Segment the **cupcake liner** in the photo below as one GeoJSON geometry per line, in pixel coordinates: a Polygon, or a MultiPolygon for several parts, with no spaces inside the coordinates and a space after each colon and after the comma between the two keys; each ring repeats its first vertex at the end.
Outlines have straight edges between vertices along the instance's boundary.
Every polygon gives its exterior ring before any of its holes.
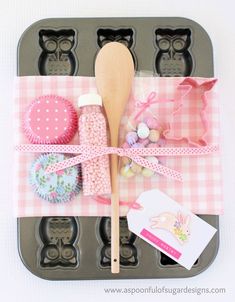
{"type": "Polygon", "coordinates": [[[74,166],[49,174],[45,172],[45,171],[48,166],[69,158],[69,157],[62,154],[49,153],[40,155],[33,163],[30,170],[29,177],[29,181],[35,193],[42,199],[52,203],[61,203],[70,201],[74,197],[80,192],[82,186],[81,177],[81,170],[80,165],[74,166]]]}
{"type": "Polygon", "coordinates": [[[66,144],[70,142],[74,136],[77,131],[78,123],[78,119],[76,111],[71,103],[66,99],[62,97],[54,95],[45,95],[39,97],[32,102],[27,109],[24,116],[23,121],[23,130],[26,136],[31,143],[36,144],[66,144]]]}

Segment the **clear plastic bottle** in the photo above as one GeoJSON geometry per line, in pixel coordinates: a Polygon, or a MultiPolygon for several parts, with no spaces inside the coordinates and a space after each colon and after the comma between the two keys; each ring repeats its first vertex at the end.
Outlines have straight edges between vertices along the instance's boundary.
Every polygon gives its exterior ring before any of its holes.
{"type": "MultiPolygon", "coordinates": [[[[79,117],[79,140],[80,144],[94,146],[107,146],[107,126],[105,117],[102,111],[102,99],[100,95],[96,94],[84,94],[79,97],[78,101],[78,105],[81,110],[79,117]]],[[[111,191],[110,173],[109,160],[108,154],[82,163],[83,194],[87,196],[92,195],[96,195],[109,194],[111,191]]]]}

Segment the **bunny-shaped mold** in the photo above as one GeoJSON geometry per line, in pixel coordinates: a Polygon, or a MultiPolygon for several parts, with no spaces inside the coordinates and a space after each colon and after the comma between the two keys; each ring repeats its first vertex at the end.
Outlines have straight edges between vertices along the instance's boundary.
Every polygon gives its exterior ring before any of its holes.
{"type": "Polygon", "coordinates": [[[162,229],[170,232],[177,240],[180,244],[183,244],[187,242],[189,238],[190,234],[190,215],[183,215],[180,211],[176,214],[169,212],[164,212],[156,216],[151,218],[151,223],[152,221],[151,228],[153,228],[162,229]]]}

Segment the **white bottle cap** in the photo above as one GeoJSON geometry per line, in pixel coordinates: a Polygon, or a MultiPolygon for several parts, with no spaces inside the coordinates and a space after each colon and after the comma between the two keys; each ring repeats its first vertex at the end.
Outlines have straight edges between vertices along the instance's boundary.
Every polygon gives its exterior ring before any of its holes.
{"type": "Polygon", "coordinates": [[[102,106],[102,99],[100,95],[98,94],[92,93],[88,93],[90,94],[85,94],[81,95],[78,99],[78,107],[80,107],[92,105],[97,105],[102,106]]]}

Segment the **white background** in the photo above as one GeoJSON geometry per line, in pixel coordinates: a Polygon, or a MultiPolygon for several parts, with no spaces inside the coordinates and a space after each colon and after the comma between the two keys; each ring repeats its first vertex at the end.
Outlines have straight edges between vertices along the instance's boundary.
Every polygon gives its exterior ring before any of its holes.
{"type": "Polygon", "coordinates": [[[232,0],[180,0],[176,1],[164,0],[103,0],[99,1],[79,0],[1,0],[0,11],[0,144],[1,151],[0,162],[0,291],[0,301],[57,301],[102,301],[141,301],[145,299],[152,301],[185,301],[189,299],[193,301],[235,301],[234,277],[235,269],[235,245],[234,241],[235,223],[235,75],[235,7],[232,0]],[[42,18],[55,17],[105,17],[108,16],[178,16],[190,18],[198,22],[206,29],[210,36],[214,47],[215,75],[219,78],[220,92],[222,107],[222,120],[224,179],[225,213],[221,218],[221,240],[219,253],[215,261],[210,268],[198,276],[190,279],[97,281],[53,282],[42,280],[34,276],[23,266],[17,252],[16,221],[12,214],[12,155],[13,151],[12,114],[13,105],[12,96],[13,79],[16,74],[16,51],[18,39],[24,30],[32,23],[42,18]],[[155,285],[170,287],[225,287],[227,292],[225,295],[208,295],[196,296],[183,294],[179,296],[146,294],[124,295],[104,294],[104,287],[146,287],[155,285]]]}

